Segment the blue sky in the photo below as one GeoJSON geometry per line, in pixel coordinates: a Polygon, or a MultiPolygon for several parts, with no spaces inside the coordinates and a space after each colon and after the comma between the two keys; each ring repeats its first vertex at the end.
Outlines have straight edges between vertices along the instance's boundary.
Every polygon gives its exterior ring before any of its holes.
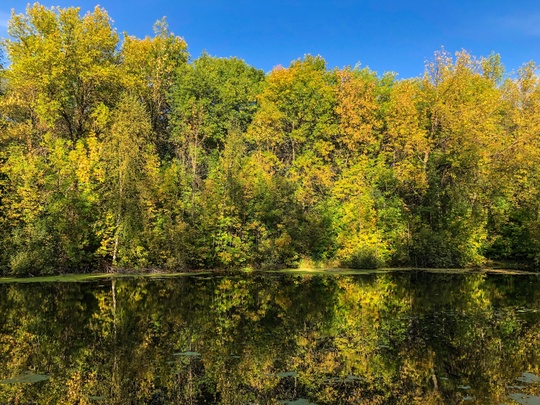
{"type": "MultiPolygon", "coordinates": [[[[500,53],[508,72],[514,71],[526,62],[533,60],[540,63],[540,1],[459,0],[455,1],[442,0],[434,1],[404,0],[400,1],[368,0],[361,1],[345,0],[322,1],[316,0],[223,0],[130,0],[100,0],[99,4],[107,10],[118,31],[141,37],[152,34],[153,23],[165,15],[172,31],[186,40],[192,57],[197,57],[203,49],[216,56],[236,56],[267,72],[277,65],[288,66],[290,62],[308,53],[323,56],[329,67],[355,65],[368,66],[379,73],[395,71],[401,79],[423,74],[425,61],[432,58],[434,52],[442,47],[452,53],[464,49],[477,56],[486,56],[493,52],[500,53]]],[[[27,2],[18,0],[0,0],[0,36],[6,36],[6,23],[11,11],[24,12],[27,2]]],[[[99,2],[84,0],[41,1],[46,6],[80,6],[83,13],[91,9],[99,2]]]]}

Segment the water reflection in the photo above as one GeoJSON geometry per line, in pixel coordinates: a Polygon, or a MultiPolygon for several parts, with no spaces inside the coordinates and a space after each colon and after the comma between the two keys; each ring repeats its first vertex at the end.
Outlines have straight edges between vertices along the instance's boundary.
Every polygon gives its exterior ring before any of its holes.
{"type": "Polygon", "coordinates": [[[540,280],[535,276],[434,274],[418,272],[349,276],[274,275],[232,275],[217,277],[187,277],[167,280],[121,279],[100,283],[0,284],[0,403],[12,404],[43,403],[74,404],[355,404],[524,403],[540,396],[540,280]]]}

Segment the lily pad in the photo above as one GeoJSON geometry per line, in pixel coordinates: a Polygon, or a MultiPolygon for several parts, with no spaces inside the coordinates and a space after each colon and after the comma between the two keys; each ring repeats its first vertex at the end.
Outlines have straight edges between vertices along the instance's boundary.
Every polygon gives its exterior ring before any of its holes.
{"type": "Polygon", "coordinates": [[[293,401],[280,401],[282,404],[287,405],[317,405],[313,403],[308,401],[309,400],[302,398],[300,398],[293,401]]]}
{"type": "Polygon", "coordinates": [[[295,377],[297,376],[297,372],[295,371],[289,371],[287,372],[283,372],[277,373],[277,376],[281,377],[279,378],[291,377],[295,377]]]}
{"type": "Polygon", "coordinates": [[[201,356],[201,354],[197,352],[193,351],[187,351],[185,352],[181,352],[173,353],[173,356],[177,356],[194,357],[201,356]]]}
{"type": "Polygon", "coordinates": [[[514,394],[510,394],[509,397],[515,401],[522,405],[540,405],[540,397],[536,396],[529,395],[527,394],[516,393],[514,394]]]}
{"type": "Polygon", "coordinates": [[[29,373],[31,374],[27,374],[18,376],[0,381],[0,384],[5,384],[26,383],[35,383],[37,382],[44,381],[50,378],[51,377],[47,375],[33,374],[29,373]]]}
{"type": "Polygon", "coordinates": [[[527,372],[523,372],[521,377],[516,378],[516,380],[521,382],[528,383],[533,383],[540,382],[540,377],[535,375],[535,374],[527,372]]]}

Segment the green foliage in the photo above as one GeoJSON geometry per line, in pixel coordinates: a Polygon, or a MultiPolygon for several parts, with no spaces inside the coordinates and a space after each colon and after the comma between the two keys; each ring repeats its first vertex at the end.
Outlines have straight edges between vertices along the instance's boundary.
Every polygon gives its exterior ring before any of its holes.
{"type": "Polygon", "coordinates": [[[310,55],[265,74],[236,58],[216,58],[205,53],[190,61],[185,41],[170,32],[164,19],[155,23],[155,37],[140,39],[125,34],[121,43],[106,12],[98,7],[82,17],[78,8],[47,8],[36,3],[9,21],[9,37],[1,42],[9,62],[0,72],[0,270],[7,274],[57,273],[115,267],[168,269],[293,267],[305,262],[359,268],[401,265],[448,267],[481,266],[493,259],[513,260],[540,266],[540,84],[535,63],[525,64],[515,77],[506,77],[498,54],[478,59],[463,51],[454,56],[439,50],[421,78],[397,81],[395,74],[378,75],[368,69],[328,69],[323,57],[310,55]]]}
{"type": "Polygon", "coordinates": [[[132,96],[126,95],[120,101],[116,109],[112,113],[110,130],[102,145],[102,155],[104,171],[102,199],[103,210],[100,216],[104,220],[100,225],[101,246],[98,253],[111,260],[112,265],[148,267],[148,250],[145,239],[154,202],[152,198],[152,171],[156,169],[158,161],[149,139],[151,128],[150,120],[142,104],[132,96]]]}
{"type": "Polygon", "coordinates": [[[170,104],[168,100],[168,95],[175,82],[175,75],[178,68],[186,64],[188,58],[187,45],[183,39],[176,36],[169,31],[166,19],[155,22],[154,30],[155,34],[154,38],[147,37],[140,39],[125,34],[120,56],[122,62],[120,68],[120,79],[123,85],[129,92],[138,96],[146,108],[152,128],[153,136],[153,141],[160,156],[165,156],[171,154],[171,146],[169,142],[169,132],[170,122],[169,118],[170,104]]]}
{"type": "Polygon", "coordinates": [[[95,110],[101,103],[110,104],[118,88],[116,71],[118,37],[111,25],[111,20],[105,11],[97,6],[93,12],[81,17],[78,8],[47,8],[37,3],[27,8],[25,15],[12,15],[8,28],[9,38],[2,42],[11,63],[5,74],[8,85],[6,100],[10,107],[18,109],[26,119],[31,119],[35,131],[41,135],[48,131],[74,142],[88,135],[92,128],[92,117],[95,110]]]}

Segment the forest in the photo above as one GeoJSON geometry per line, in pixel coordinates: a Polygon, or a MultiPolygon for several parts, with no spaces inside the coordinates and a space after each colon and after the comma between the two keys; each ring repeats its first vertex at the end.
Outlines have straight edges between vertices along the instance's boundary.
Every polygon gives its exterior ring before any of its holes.
{"type": "Polygon", "coordinates": [[[0,70],[0,275],[33,275],[118,270],[268,269],[303,266],[366,268],[397,266],[424,267],[478,267],[506,261],[536,268],[540,267],[540,83],[537,64],[528,61],[516,72],[506,72],[498,54],[477,58],[465,51],[450,54],[443,49],[435,52],[422,77],[407,79],[358,67],[329,68],[322,57],[309,55],[266,73],[237,58],[218,58],[205,53],[193,59],[184,40],[170,31],[164,18],[154,25],[154,36],[141,39],[117,32],[103,7],[83,15],[78,8],[47,8],[36,3],[23,14],[12,14],[8,27],[9,37],[2,40],[3,66],[0,70]]]}

